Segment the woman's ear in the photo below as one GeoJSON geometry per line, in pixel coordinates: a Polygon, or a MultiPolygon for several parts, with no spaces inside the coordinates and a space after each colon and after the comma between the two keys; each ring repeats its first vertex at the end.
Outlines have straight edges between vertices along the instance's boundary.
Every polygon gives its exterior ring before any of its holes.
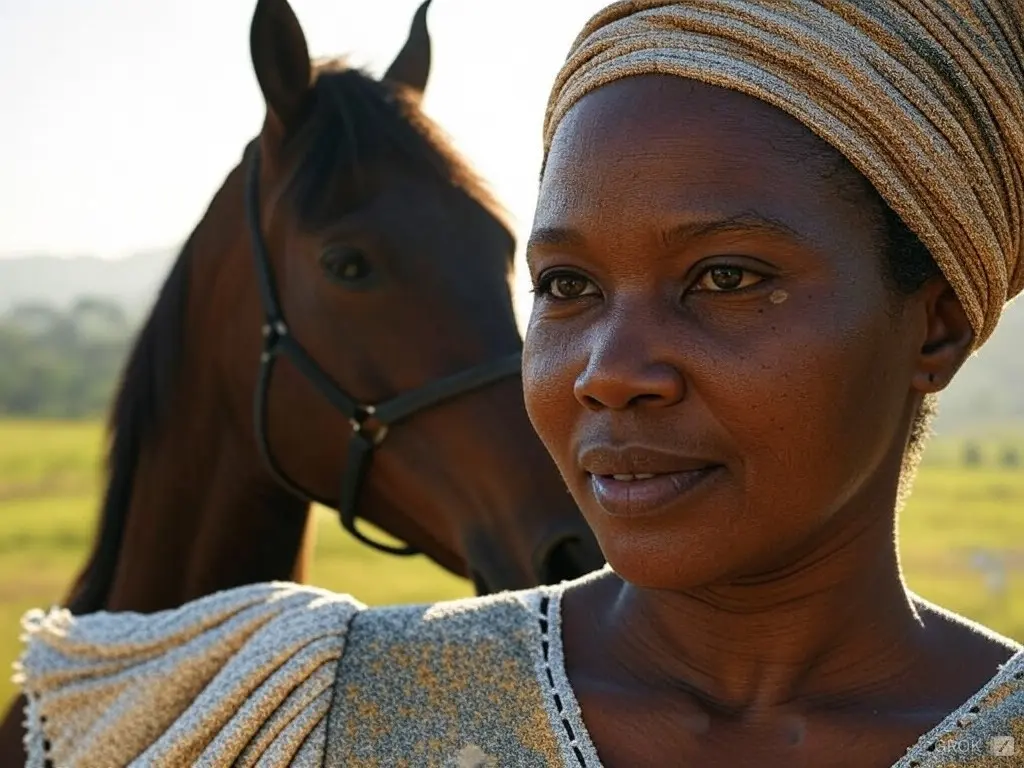
{"type": "Polygon", "coordinates": [[[922,288],[920,294],[921,309],[924,313],[925,330],[918,357],[912,383],[914,388],[924,393],[937,392],[945,388],[970,355],[975,334],[961,303],[953,290],[944,278],[935,278],[922,288]]]}

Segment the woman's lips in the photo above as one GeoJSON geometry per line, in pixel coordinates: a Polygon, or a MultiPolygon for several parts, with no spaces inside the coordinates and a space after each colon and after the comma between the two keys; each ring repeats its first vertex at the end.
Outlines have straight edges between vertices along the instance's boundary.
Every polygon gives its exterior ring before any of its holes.
{"type": "Polygon", "coordinates": [[[708,465],[700,468],[661,473],[642,473],[588,474],[592,492],[599,505],[610,515],[618,517],[638,517],[654,514],[691,493],[718,475],[723,465],[708,465]]]}

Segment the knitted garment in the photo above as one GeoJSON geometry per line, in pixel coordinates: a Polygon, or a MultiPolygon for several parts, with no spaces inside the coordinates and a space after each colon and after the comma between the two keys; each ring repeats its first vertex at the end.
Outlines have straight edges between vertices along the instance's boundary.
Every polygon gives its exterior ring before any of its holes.
{"type": "MultiPolygon", "coordinates": [[[[157,614],[101,613],[75,618],[63,609],[28,614],[24,622],[28,636],[17,679],[27,697],[28,768],[42,768],[47,757],[59,768],[278,766],[325,766],[332,768],[439,766],[454,768],[540,767],[599,768],[601,764],[565,673],[562,649],[560,601],[566,585],[418,606],[367,608],[350,596],[287,583],[258,584],[221,592],[157,614]]],[[[983,688],[910,749],[894,768],[934,768],[958,766],[1024,767],[1024,650],[1020,651],[983,688]]]]}
{"type": "Polygon", "coordinates": [[[1024,289],[1024,2],[1017,0],[628,0],[613,3],[592,17],[577,37],[549,96],[543,135],[545,161],[560,121],[579,100],[603,85],[627,77],[648,74],[674,75],[742,92],[787,112],[846,156],[928,248],[958,296],[975,331],[975,349],[991,336],[1006,303],[1024,289]]]}

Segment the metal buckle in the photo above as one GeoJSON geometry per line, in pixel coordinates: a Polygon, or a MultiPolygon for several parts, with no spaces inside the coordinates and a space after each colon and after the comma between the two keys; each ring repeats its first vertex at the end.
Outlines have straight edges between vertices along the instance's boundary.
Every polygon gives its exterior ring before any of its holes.
{"type": "Polygon", "coordinates": [[[375,447],[380,445],[388,434],[388,425],[385,424],[377,426],[376,429],[368,430],[366,421],[372,418],[376,412],[375,406],[371,405],[359,405],[357,408],[357,415],[349,419],[350,425],[355,433],[367,438],[375,447]]]}

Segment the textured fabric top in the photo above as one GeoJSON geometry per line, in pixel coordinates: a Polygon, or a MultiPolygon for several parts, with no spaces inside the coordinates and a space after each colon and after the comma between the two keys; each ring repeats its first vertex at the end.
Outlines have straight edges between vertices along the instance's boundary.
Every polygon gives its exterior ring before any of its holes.
{"type": "Polygon", "coordinates": [[[577,38],[551,92],[544,124],[544,158],[561,119],[585,94],[616,79],[645,74],[675,75],[743,92],[789,113],[847,157],[929,249],[962,303],[975,331],[975,349],[990,337],[1007,302],[1024,289],[1024,2],[1018,0],[628,0],[614,3],[592,17],[577,38]]]}
{"type": "MultiPolygon", "coordinates": [[[[601,764],[566,675],[561,640],[561,586],[428,605],[367,608],[350,597],[294,584],[273,583],[234,588],[158,614],[101,613],[75,618],[63,610],[29,613],[24,623],[29,637],[17,679],[27,697],[28,768],[42,768],[49,757],[58,768],[116,768],[127,765],[151,768],[282,766],[345,768],[439,766],[450,768],[545,767],[600,768],[601,764]]],[[[1024,761],[1024,655],[1022,650],[980,691],[910,749],[895,768],[983,767],[1022,768],[1024,761]],[[1015,736],[1015,752],[1009,757],[993,756],[989,739],[999,736],[1015,736]]]]}

